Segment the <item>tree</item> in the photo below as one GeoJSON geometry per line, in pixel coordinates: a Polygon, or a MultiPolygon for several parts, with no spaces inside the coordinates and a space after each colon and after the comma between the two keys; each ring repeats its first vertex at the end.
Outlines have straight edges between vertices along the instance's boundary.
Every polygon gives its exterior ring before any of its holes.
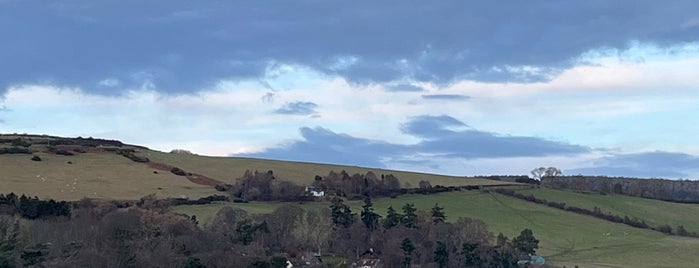
{"type": "Polygon", "coordinates": [[[383,228],[387,230],[397,226],[401,223],[402,219],[402,215],[398,214],[392,206],[390,206],[387,210],[386,218],[383,222],[383,228]]]}
{"type": "Polygon", "coordinates": [[[561,176],[562,174],[561,170],[555,167],[548,167],[545,172],[544,175],[544,177],[550,177],[561,176]]]}
{"type": "Polygon", "coordinates": [[[444,210],[441,206],[440,208],[436,202],[435,205],[431,210],[431,214],[433,223],[437,224],[438,223],[444,223],[446,219],[445,212],[444,214],[444,210]]]}
{"type": "Polygon", "coordinates": [[[410,228],[417,228],[418,220],[418,218],[416,212],[417,210],[412,203],[407,203],[402,207],[403,213],[402,222],[405,227],[410,228]]]}
{"type": "Polygon", "coordinates": [[[544,177],[550,177],[561,176],[562,174],[561,170],[555,167],[549,167],[547,168],[543,167],[539,167],[532,170],[531,173],[534,179],[539,180],[544,177]]]}
{"type": "Polygon", "coordinates": [[[411,256],[413,252],[415,249],[415,247],[412,241],[408,238],[404,238],[401,244],[401,249],[403,250],[404,258],[402,263],[402,267],[410,267],[411,261],[411,256]]]}
{"type": "Polygon", "coordinates": [[[361,215],[361,219],[364,224],[369,231],[372,232],[378,228],[379,224],[380,215],[374,212],[373,205],[370,197],[366,196],[364,199],[364,204],[362,207],[361,215]]]}
{"type": "Polygon", "coordinates": [[[519,236],[512,240],[513,246],[519,253],[524,254],[529,254],[534,255],[538,246],[539,240],[533,236],[533,232],[529,229],[524,229],[519,236]]]}
{"type": "Polygon", "coordinates": [[[285,257],[281,256],[273,256],[270,260],[271,267],[278,268],[283,268],[287,267],[287,260],[285,257]]]}
{"type": "Polygon", "coordinates": [[[461,251],[462,258],[462,263],[463,267],[480,267],[482,263],[482,259],[478,252],[478,244],[472,243],[463,243],[461,251]]]}
{"type": "Polygon", "coordinates": [[[354,223],[354,214],[352,214],[350,207],[344,204],[342,199],[338,197],[333,197],[331,207],[331,215],[333,224],[337,227],[342,227],[346,228],[354,223]]]}
{"type": "Polygon", "coordinates": [[[236,232],[236,240],[244,245],[249,245],[253,240],[254,235],[259,231],[269,232],[266,222],[256,224],[252,222],[253,221],[249,219],[245,219],[238,222],[235,232],[236,232]]]}
{"type": "Polygon", "coordinates": [[[433,259],[438,265],[441,268],[447,267],[447,265],[449,261],[449,253],[446,244],[441,241],[437,241],[437,245],[435,250],[433,259]]]}

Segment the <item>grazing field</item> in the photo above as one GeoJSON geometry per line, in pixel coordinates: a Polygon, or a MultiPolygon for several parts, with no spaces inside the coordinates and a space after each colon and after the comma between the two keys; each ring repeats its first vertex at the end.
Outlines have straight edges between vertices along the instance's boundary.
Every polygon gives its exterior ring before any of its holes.
{"type": "MultiPolygon", "coordinates": [[[[11,192],[61,200],[78,200],[84,197],[110,199],[137,199],[149,194],[155,194],[159,197],[173,197],[186,196],[190,198],[196,198],[218,193],[210,186],[195,184],[181,176],[176,176],[167,171],[153,169],[144,163],[138,163],[111,152],[96,152],[80,153],[70,156],[42,153],[47,147],[32,145],[33,155],[25,154],[0,154],[0,192],[7,193],[11,192]],[[31,156],[39,156],[43,161],[31,161],[31,156]]],[[[291,181],[302,186],[312,183],[316,175],[326,176],[330,171],[339,172],[344,169],[350,174],[372,171],[377,174],[394,174],[405,187],[417,187],[421,180],[427,180],[433,185],[454,186],[502,184],[501,182],[483,179],[447,176],[355,167],[243,158],[217,157],[210,157],[179,153],[167,153],[137,148],[138,155],[148,157],[152,162],[170,165],[181,168],[189,172],[204,175],[222,182],[231,184],[247,170],[273,171],[278,179],[291,181]]]]}
{"type": "Polygon", "coordinates": [[[532,194],[538,198],[542,198],[549,201],[564,202],[569,206],[574,206],[591,210],[595,207],[600,208],[603,212],[633,218],[637,218],[643,220],[648,224],[652,226],[656,226],[664,224],[671,226],[674,230],[678,225],[682,225],[687,231],[699,233],[699,204],[688,204],[668,202],[659,200],[641,198],[622,195],[604,195],[596,193],[582,193],[570,191],[544,188],[534,189],[519,190],[524,194],[532,194]]]}
{"type": "MultiPolygon", "coordinates": [[[[486,222],[490,231],[496,234],[500,232],[511,238],[517,236],[522,229],[529,228],[533,230],[535,236],[541,240],[538,252],[555,264],[573,267],[577,264],[581,267],[695,267],[699,260],[699,239],[669,236],[654,231],[644,230],[551,208],[496,194],[484,193],[477,191],[465,191],[430,195],[407,195],[392,199],[388,198],[374,199],[374,206],[376,211],[383,214],[390,205],[400,212],[402,206],[406,203],[413,203],[421,210],[429,210],[436,203],[443,207],[449,220],[454,220],[461,216],[481,219],[486,222]]],[[[250,203],[244,204],[219,203],[203,206],[180,206],[173,208],[177,212],[196,215],[205,222],[207,217],[211,217],[219,209],[224,206],[236,206],[248,210],[252,213],[266,213],[274,210],[279,203],[250,203]]],[[[304,208],[313,209],[329,206],[328,202],[305,203],[304,208]]],[[[361,201],[349,202],[354,212],[360,212],[361,201]]]]}
{"type": "Polygon", "coordinates": [[[190,172],[194,172],[228,183],[234,183],[236,178],[241,177],[246,170],[266,172],[268,170],[272,170],[277,178],[289,181],[299,185],[306,185],[312,183],[316,175],[325,176],[331,171],[339,172],[344,170],[351,175],[355,173],[366,173],[372,170],[378,177],[382,174],[393,174],[398,178],[404,188],[418,187],[419,181],[424,180],[430,181],[431,185],[453,186],[502,184],[502,182],[484,179],[449,176],[369,168],[299,162],[269,160],[248,158],[226,157],[212,157],[178,153],[166,153],[154,151],[143,151],[139,155],[145,156],[153,161],[178,167],[190,172]]]}
{"type": "Polygon", "coordinates": [[[78,200],[84,197],[106,199],[119,199],[136,200],[148,194],[155,194],[159,197],[177,197],[184,195],[191,198],[207,196],[217,192],[213,188],[192,183],[184,177],[161,171],[156,174],[148,165],[134,162],[124,157],[111,153],[87,153],[68,156],[40,153],[33,153],[43,161],[30,161],[32,155],[22,154],[10,154],[0,155],[0,192],[5,193],[13,192],[41,198],[51,198],[59,200],[78,200]]]}

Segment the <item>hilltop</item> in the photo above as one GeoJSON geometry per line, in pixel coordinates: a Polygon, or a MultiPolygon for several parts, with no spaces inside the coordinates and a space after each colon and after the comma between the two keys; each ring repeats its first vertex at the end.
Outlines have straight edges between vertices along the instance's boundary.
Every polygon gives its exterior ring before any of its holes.
{"type": "Polygon", "coordinates": [[[0,135],[0,180],[3,186],[3,191],[61,200],[78,200],[85,197],[103,199],[122,199],[135,200],[152,193],[159,197],[180,197],[197,198],[216,194],[215,184],[232,184],[248,170],[265,172],[269,170],[273,171],[276,178],[300,185],[307,185],[313,182],[314,178],[343,170],[350,174],[372,172],[376,174],[391,174],[397,177],[404,188],[418,187],[420,181],[429,181],[432,185],[459,186],[495,185],[503,183],[497,181],[475,178],[469,178],[350,166],[232,157],[213,157],[197,155],[181,150],[175,150],[169,153],[152,150],[143,146],[126,144],[119,141],[91,138],[70,138],[42,135],[0,135]],[[175,167],[180,172],[172,172],[175,167]]]}

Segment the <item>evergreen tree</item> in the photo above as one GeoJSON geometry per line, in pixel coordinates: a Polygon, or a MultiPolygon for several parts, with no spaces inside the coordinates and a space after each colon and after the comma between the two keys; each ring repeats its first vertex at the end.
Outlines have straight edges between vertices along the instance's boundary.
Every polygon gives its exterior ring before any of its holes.
{"type": "Polygon", "coordinates": [[[412,203],[406,203],[403,207],[403,213],[402,222],[405,227],[410,228],[417,228],[418,220],[416,212],[417,210],[412,203]]]}
{"type": "Polygon", "coordinates": [[[398,226],[402,221],[402,215],[398,214],[392,206],[389,206],[386,216],[385,220],[383,221],[383,225],[384,229],[389,229],[398,226]]]}
{"type": "Polygon", "coordinates": [[[413,252],[415,249],[415,247],[413,243],[409,238],[405,238],[402,242],[401,244],[401,248],[403,251],[404,255],[404,259],[402,263],[402,267],[410,267],[411,261],[411,256],[413,252]]]}
{"type": "Polygon", "coordinates": [[[332,223],[337,227],[344,227],[346,228],[352,225],[354,221],[354,214],[352,214],[350,207],[344,204],[342,199],[338,197],[334,197],[332,200],[331,209],[332,223]]]}
{"type": "Polygon", "coordinates": [[[372,232],[378,228],[379,224],[380,215],[374,212],[373,205],[370,197],[366,196],[364,199],[364,205],[362,206],[361,219],[364,224],[368,230],[372,232]]]}
{"type": "Polygon", "coordinates": [[[462,263],[463,267],[480,267],[482,263],[482,259],[477,250],[478,250],[478,244],[464,243],[463,242],[462,247],[461,254],[463,259],[462,263]]]}
{"type": "Polygon", "coordinates": [[[433,260],[437,263],[440,268],[444,268],[447,267],[449,260],[449,253],[447,249],[447,246],[441,241],[437,241],[437,245],[434,254],[433,260]]]}
{"type": "Polygon", "coordinates": [[[266,221],[258,224],[254,224],[250,219],[245,219],[237,223],[236,232],[236,241],[241,243],[244,245],[249,245],[253,240],[254,235],[259,231],[267,232],[268,234],[269,230],[266,221]]]}
{"type": "Polygon", "coordinates": [[[533,236],[533,232],[529,229],[524,229],[519,236],[512,240],[513,246],[519,253],[524,254],[535,254],[536,250],[538,247],[539,240],[533,236]]]}
{"type": "Polygon", "coordinates": [[[446,217],[444,211],[445,210],[436,203],[434,207],[431,210],[432,219],[433,223],[437,224],[438,223],[443,223],[446,221],[446,217]]]}

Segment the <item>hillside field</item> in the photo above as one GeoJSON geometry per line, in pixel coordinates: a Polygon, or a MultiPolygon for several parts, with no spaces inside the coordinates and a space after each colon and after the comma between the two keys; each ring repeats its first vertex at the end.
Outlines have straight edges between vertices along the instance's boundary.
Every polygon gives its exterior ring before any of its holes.
{"type": "Polygon", "coordinates": [[[574,192],[570,191],[545,188],[539,188],[535,189],[531,189],[519,190],[524,194],[532,194],[538,198],[542,198],[549,201],[564,202],[569,206],[574,206],[591,210],[595,207],[599,208],[605,213],[641,219],[651,226],[656,226],[666,224],[675,229],[678,225],[682,225],[686,230],[699,233],[699,204],[676,203],[622,195],[574,192]]]}
{"type": "MultiPolygon", "coordinates": [[[[45,146],[32,145],[33,154],[0,154],[0,192],[7,193],[12,192],[45,198],[51,198],[59,200],[78,200],[86,197],[104,199],[136,200],[151,193],[161,198],[186,196],[193,199],[219,193],[212,186],[196,184],[181,176],[177,176],[167,171],[152,169],[147,163],[138,163],[111,152],[98,152],[76,153],[70,157],[45,152],[45,146]],[[31,156],[39,156],[43,161],[31,161],[31,156]]],[[[189,172],[204,175],[221,182],[233,184],[246,170],[273,171],[278,179],[291,181],[302,186],[312,183],[316,175],[325,176],[331,171],[339,172],[344,170],[351,174],[371,171],[377,174],[394,174],[404,187],[416,187],[421,180],[427,180],[433,185],[454,186],[502,184],[501,182],[483,179],[448,176],[345,166],[231,157],[211,157],[179,153],[166,153],[139,148],[135,148],[138,155],[149,157],[152,163],[159,163],[181,168],[189,172]]]]}
{"type": "MultiPolygon", "coordinates": [[[[437,203],[444,208],[449,221],[462,217],[478,218],[486,222],[490,231],[496,234],[501,232],[510,238],[516,237],[523,228],[531,228],[535,236],[541,240],[538,252],[557,265],[588,267],[694,267],[699,260],[699,256],[695,253],[699,246],[699,239],[665,235],[658,232],[631,227],[523,201],[494,193],[484,193],[477,191],[465,191],[430,195],[411,195],[401,196],[395,199],[385,198],[372,200],[377,212],[384,214],[389,205],[399,211],[405,203],[414,203],[419,210],[428,210],[437,203]]],[[[273,211],[279,203],[253,203],[244,204],[222,203],[200,206],[179,206],[173,208],[175,212],[197,215],[204,223],[223,206],[238,206],[252,213],[267,213],[273,211]]],[[[329,202],[314,202],[302,205],[308,209],[316,209],[329,206],[329,202]]],[[[358,213],[361,208],[361,201],[350,201],[353,211],[358,213]]],[[[669,204],[662,201],[656,201],[656,206],[662,207],[669,204]]]]}

